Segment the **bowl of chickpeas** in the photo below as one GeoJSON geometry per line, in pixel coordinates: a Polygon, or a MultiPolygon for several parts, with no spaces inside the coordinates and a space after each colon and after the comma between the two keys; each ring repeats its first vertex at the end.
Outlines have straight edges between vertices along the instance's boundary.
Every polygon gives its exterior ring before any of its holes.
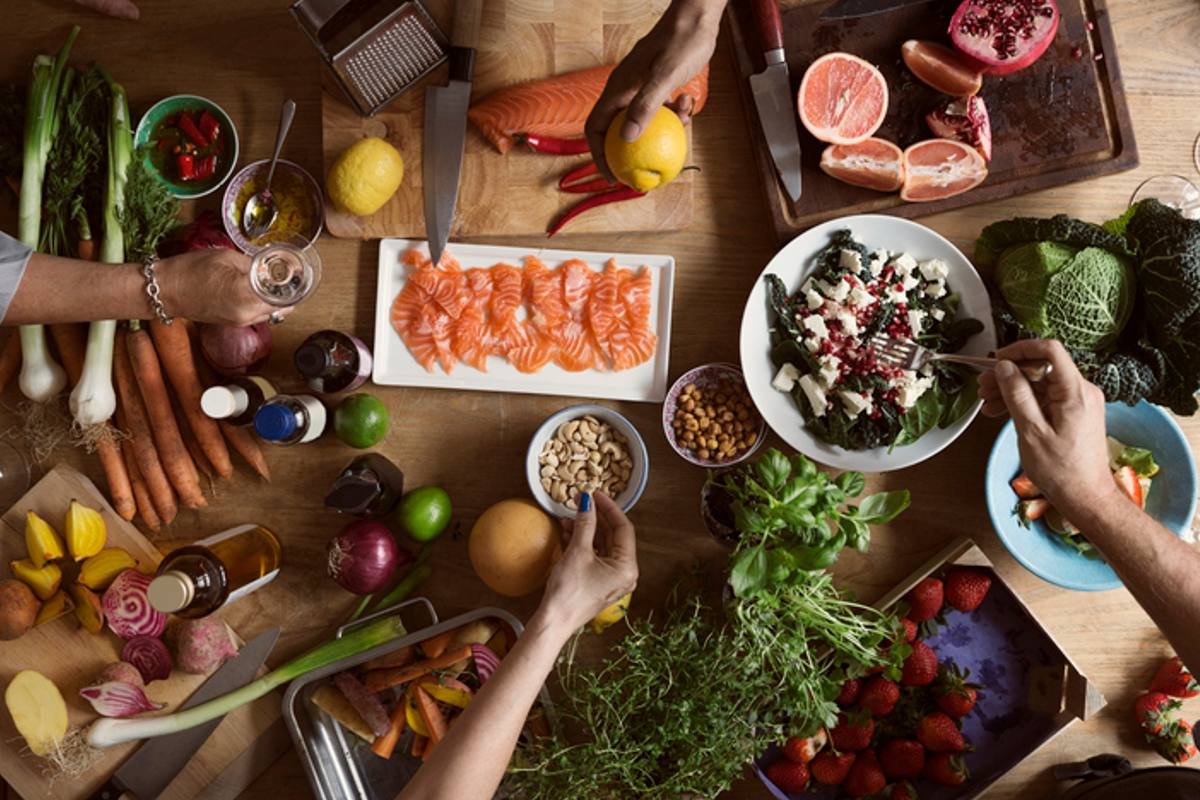
{"type": "Polygon", "coordinates": [[[666,438],[676,453],[692,464],[708,468],[727,467],[744,461],[760,447],[765,437],[766,425],[750,397],[742,371],[737,365],[728,363],[710,363],[689,370],[676,381],[668,393],[663,405],[663,427],[666,438]]]}

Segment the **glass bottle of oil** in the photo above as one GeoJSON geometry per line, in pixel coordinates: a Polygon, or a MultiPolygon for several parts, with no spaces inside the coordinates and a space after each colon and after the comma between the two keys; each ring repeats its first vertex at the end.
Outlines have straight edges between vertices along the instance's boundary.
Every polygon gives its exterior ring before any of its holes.
{"type": "Polygon", "coordinates": [[[187,618],[203,617],[267,584],[277,576],[281,563],[282,549],[278,537],[265,527],[247,523],[170,552],[161,562],[157,575],[148,588],[149,603],[157,610],[187,618]]]}

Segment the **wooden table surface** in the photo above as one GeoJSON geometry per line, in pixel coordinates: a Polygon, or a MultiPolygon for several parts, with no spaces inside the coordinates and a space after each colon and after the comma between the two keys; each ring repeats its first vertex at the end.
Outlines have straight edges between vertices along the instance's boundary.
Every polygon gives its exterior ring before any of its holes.
{"type": "MultiPolygon", "coordinates": [[[[281,99],[293,97],[299,109],[284,155],[320,175],[320,63],[280,0],[207,0],[200,4],[142,0],[140,22],[110,21],[61,0],[22,0],[5,4],[5,46],[0,49],[0,80],[25,80],[34,54],[57,50],[71,21],[83,26],[72,61],[100,61],[126,86],[135,115],[162,96],[189,91],[220,102],[238,124],[242,162],[270,155],[281,99]]],[[[1074,726],[1004,778],[991,792],[997,799],[1051,794],[1050,766],[1101,752],[1123,752],[1140,765],[1162,764],[1136,736],[1128,719],[1131,700],[1169,648],[1162,636],[1125,590],[1090,595],[1063,591],[1034,577],[1010,559],[989,526],[983,503],[984,460],[1000,424],[981,419],[951,448],[917,468],[869,478],[870,490],[911,488],[913,507],[892,525],[875,531],[869,555],[847,552],[837,564],[838,580],[867,600],[877,598],[953,537],[971,534],[1110,703],[1097,718],[1074,726]]],[[[724,35],[713,60],[710,103],[696,125],[693,161],[704,168],[697,178],[697,207],[691,231],[668,235],[591,235],[563,239],[563,244],[593,250],[672,253],[678,260],[671,375],[703,362],[738,359],[737,335],[744,298],[774,250],[724,35]]],[[[1111,0],[1110,7],[1143,164],[1137,171],[923,220],[967,250],[983,224],[1016,214],[1068,213],[1099,222],[1123,210],[1136,184],[1155,173],[1176,173],[1196,178],[1192,144],[1200,128],[1200,19],[1194,0],[1111,0]]],[[[184,512],[157,544],[165,549],[249,520],[277,530],[285,545],[285,566],[278,580],[246,602],[229,608],[229,620],[248,638],[269,625],[283,626],[277,660],[323,639],[354,602],[322,574],[324,547],[340,521],[320,503],[332,476],[354,455],[331,436],[301,449],[270,451],[273,482],[261,485],[240,472],[236,481],[222,483],[209,509],[184,512]]],[[[483,508],[500,499],[526,494],[522,462],[529,436],[544,417],[570,402],[561,398],[379,387],[392,415],[391,430],[379,449],[401,465],[411,486],[436,482],[450,491],[464,532],[483,508]]],[[[637,616],[659,607],[676,579],[701,564],[716,576],[727,552],[702,530],[697,501],[704,474],[675,457],[658,431],[660,408],[651,404],[619,404],[646,436],[654,475],[636,512],[642,578],[631,611],[637,616]]],[[[322,239],[325,276],[317,294],[276,330],[277,344],[267,373],[288,390],[302,388],[290,366],[290,353],[307,332],[326,327],[345,329],[371,341],[376,264],[374,243],[322,239]]],[[[513,601],[494,596],[474,576],[466,559],[465,536],[460,532],[439,542],[427,592],[444,618],[483,605],[500,605],[525,618],[535,607],[536,597],[513,601]]],[[[243,796],[249,798],[308,797],[309,790],[298,760],[291,752],[272,766],[243,796]]],[[[102,480],[95,459],[65,449],[55,456],[102,480]]],[[[750,799],[769,796],[756,780],[746,777],[726,797],[750,799]]],[[[1200,420],[1181,420],[1194,449],[1200,447],[1200,420]]],[[[9,195],[0,215],[4,230],[14,231],[15,215],[9,195]]]]}

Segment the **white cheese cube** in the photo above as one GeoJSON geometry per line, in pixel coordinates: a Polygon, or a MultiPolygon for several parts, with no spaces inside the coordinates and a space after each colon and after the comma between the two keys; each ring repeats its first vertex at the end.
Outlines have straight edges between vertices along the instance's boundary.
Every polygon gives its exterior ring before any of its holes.
{"type": "Polygon", "coordinates": [[[946,285],[944,280],[940,279],[927,284],[924,290],[925,295],[931,298],[936,299],[943,297],[947,292],[946,285]]]}
{"type": "Polygon", "coordinates": [[[833,286],[827,296],[834,301],[838,303],[844,302],[851,291],[851,286],[844,278],[833,286]]]}
{"type": "Polygon", "coordinates": [[[834,385],[840,375],[841,360],[835,355],[831,354],[823,355],[819,360],[820,368],[818,372],[818,378],[820,383],[824,388],[828,388],[834,385]]]}
{"type": "Polygon", "coordinates": [[[803,319],[802,324],[803,328],[813,333],[817,340],[822,340],[828,338],[828,330],[824,319],[819,315],[814,314],[808,316],[803,319]]]}
{"type": "Polygon", "coordinates": [[[832,285],[823,280],[815,279],[813,283],[815,290],[819,292],[826,297],[830,297],[834,291],[832,285]]]}
{"type": "Polygon", "coordinates": [[[932,387],[934,380],[932,377],[923,377],[914,379],[904,379],[898,387],[898,402],[903,407],[908,408],[914,405],[918,400],[928,389],[932,387]]]}
{"type": "Polygon", "coordinates": [[[872,304],[875,298],[866,288],[860,285],[856,285],[851,291],[848,300],[848,305],[857,308],[864,308],[872,304]]]}
{"type": "Polygon", "coordinates": [[[856,316],[849,310],[843,309],[838,312],[835,317],[836,321],[840,323],[842,331],[846,336],[857,336],[859,332],[859,328],[856,316]]]}
{"type": "Polygon", "coordinates": [[[857,251],[845,249],[841,249],[839,257],[839,264],[842,269],[849,270],[855,273],[861,270],[862,266],[861,257],[857,251]]]}
{"type": "Polygon", "coordinates": [[[908,320],[909,326],[914,337],[918,336],[921,332],[925,316],[925,312],[919,309],[910,309],[908,312],[908,320]]]}
{"type": "Polygon", "coordinates": [[[817,339],[812,337],[808,337],[803,340],[804,347],[810,352],[818,352],[821,342],[817,339]]]}
{"type": "Polygon", "coordinates": [[[942,321],[945,317],[945,313],[944,309],[934,307],[930,312],[930,316],[934,319],[938,321],[942,321]]]}
{"type": "Polygon", "coordinates": [[[799,370],[792,363],[785,363],[780,368],[772,381],[772,387],[781,392],[791,392],[800,376],[799,370]]]}
{"type": "Polygon", "coordinates": [[[920,285],[920,279],[914,275],[905,275],[901,280],[901,284],[906,292],[910,291],[916,288],[920,285]]]}
{"type": "Polygon", "coordinates": [[[908,301],[907,292],[899,285],[893,285],[888,288],[887,299],[894,304],[903,304],[907,305],[908,301]]]}
{"type": "Polygon", "coordinates": [[[825,414],[827,403],[826,394],[811,375],[807,374],[800,377],[798,381],[799,386],[808,400],[814,416],[821,417],[825,414]]]}
{"type": "Polygon", "coordinates": [[[897,274],[903,276],[908,275],[918,266],[916,261],[909,253],[902,253],[893,259],[891,263],[895,269],[897,274]]]}
{"type": "Polygon", "coordinates": [[[821,294],[811,289],[805,293],[805,297],[807,306],[810,310],[816,310],[822,307],[825,301],[821,294]]]}
{"type": "Polygon", "coordinates": [[[890,256],[886,250],[880,249],[873,252],[870,257],[868,266],[872,277],[878,277],[881,273],[890,256]]]}
{"type": "Polygon", "coordinates": [[[928,281],[935,281],[945,279],[948,275],[948,265],[940,259],[935,259],[918,262],[918,268],[923,278],[928,281]]]}
{"type": "Polygon", "coordinates": [[[808,278],[800,287],[800,292],[806,294],[814,289],[814,281],[812,278],[808,278]]]}
{"type": "Polygon", "coordinates": [[[845,412],[849,417],[854,418],[865,411],[869,413],[873,410],[873,404],[870,396],[865,394],[848,390],[842,390],[839,393],[845,412]]]}

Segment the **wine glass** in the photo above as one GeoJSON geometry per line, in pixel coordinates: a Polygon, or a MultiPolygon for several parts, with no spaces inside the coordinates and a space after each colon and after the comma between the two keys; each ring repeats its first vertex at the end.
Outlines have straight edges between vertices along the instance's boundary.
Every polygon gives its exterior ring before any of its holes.
{"type": "Polygon", "coordinates": [[[1200,219],[1200,189],[1191,180],[1179,175],[1164,174],[1151,177],[1142,182],[1135,190],[1130,200],[1130,205],[1149,198],[1153,198],[1179,211],[1188,219],[1200,219]]]}
{"type": "Polygon", "coordinates": [[[32,479],[31,465],[23,452],[11,444],[0,441],[0,510],[5,510],[9,508],[21,498],[30,487],[32,479]]]}
{"type": "Polygon", "coordinates": [[[253,257],[249,275],[251,287],[257,296],[270,306],[287,307],[298,304],[312,293],[320,282],[322,261],[315,245],[303,237],[293,235],[271,243],[256,252],[253,257]]]}

